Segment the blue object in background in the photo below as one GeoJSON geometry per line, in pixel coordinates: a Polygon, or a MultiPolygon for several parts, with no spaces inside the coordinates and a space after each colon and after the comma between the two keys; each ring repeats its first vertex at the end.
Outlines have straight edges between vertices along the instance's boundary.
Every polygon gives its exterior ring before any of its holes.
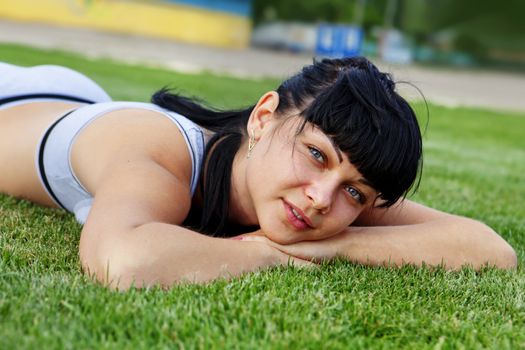
{"type": "Polygon", "coordinates": [[[203,8],[204,9],[212,11],[219,11],[240,16],[246,17],[250,17],[252,10],[252,0],[162,0],[164,1],[176,3],[203,8]]]}
{"type": "Polygon", "coordinates": [[[360,55],[363,38],[363,32],[360,27],[343,25],[331,25],[323,24],[318,26],[317,32],[316,51],[316,55],[328,57],[351,57],[360,55]]]}

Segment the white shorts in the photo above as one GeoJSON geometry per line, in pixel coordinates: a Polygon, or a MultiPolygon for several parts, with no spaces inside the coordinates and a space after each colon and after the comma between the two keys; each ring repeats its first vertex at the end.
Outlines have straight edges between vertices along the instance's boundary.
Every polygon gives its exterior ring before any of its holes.
{"type": "Polygon", "coordinates": [[[85,103],[106,102],[111,101],[110,97],[99,85],[89,78],[80,73],[65,67],[50,65],[43,65],[31,67],[22,67],[6,63],[0,62],[0,109],[7,108],[19,104],[35,101],[52,101],[61,100],[85,103]]]}

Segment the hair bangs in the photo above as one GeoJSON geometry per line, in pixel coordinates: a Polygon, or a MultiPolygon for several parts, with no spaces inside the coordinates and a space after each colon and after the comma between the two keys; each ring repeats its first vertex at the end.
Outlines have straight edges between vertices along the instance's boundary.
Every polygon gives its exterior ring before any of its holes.
{"type": "Polygon", "coordinates": [[[420,173],[420,162],[422,149],[419,125],[411,108],[402,98],[396,99],[394,95],[388,96],[384,88],[370,87],[371,84],[378,84],[378,79],[369,78],[362,70],[354,69],[341,76],[330,88],[324,90],[302,113],[304,120],[317,126],[334,141],[337,146],[348,156],[350,161],[379,193],[379,197],[385,201],[379,205],[387,208],[405,196],[420,173]]]}

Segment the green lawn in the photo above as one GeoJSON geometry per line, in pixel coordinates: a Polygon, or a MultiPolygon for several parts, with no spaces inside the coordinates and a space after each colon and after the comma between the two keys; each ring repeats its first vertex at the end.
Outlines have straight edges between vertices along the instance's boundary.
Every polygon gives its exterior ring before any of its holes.
{"type": "MultiPolygon", "coordinates": [[[[523,268],[510,272],[487,269],[478,273],[468,269],[459,272],[407,267],[402,269],[370,268],[339,262],[328,264],[318,269],[308,270],[278,268],[248,275],[230,282],[220,281],[204,286],[178,286],[168,291],[156,289],[113,292],[91,282],[81,274],[78,256],[79,226],[71,215],[59,210],[44,209],[0,194],[0,349],[51,349],[55,348],[88,349],[212,348],[277,349],[329,348],[348,349],[362,348],[463,349],[481,348],[510,349],[525,348],[525,272],[523,268]]],[[[413,199],[440,209],[482,220],[498,231],[515,247],[522,265],[525,261],[525,115],[464,108],[452,109],[430,105],[430,116],[425,138],[425,158],[422,184],[413,199]]],[[[178,86],[188,93],[201,96],[215,105],[240,107],[254,102],[261,93],[276,86],[276,80],[250,81],[207,74],[191,75],[104,60],[88,60],[76,55],[0,44],[0,60],[25,65],[48,63],[61,64],[80,70],[96,80],[116,99],[147,101],[152,92],[165,85],[178,86]]],[[[416,103],[424,124],[427,120],[424,106],[416,103]]]]}

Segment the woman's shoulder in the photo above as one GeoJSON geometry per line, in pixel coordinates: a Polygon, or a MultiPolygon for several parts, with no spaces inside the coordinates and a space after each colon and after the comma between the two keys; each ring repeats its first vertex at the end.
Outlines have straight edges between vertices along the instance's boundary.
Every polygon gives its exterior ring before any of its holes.
{"type": "Polygon", "coordinates": [[[199,127],[184,117],[170,113],[152,104],[110,102],[106,104],[106,110],[103,116],[92,121],[78,135],[72,147],[71,160],[74,169],[83,184],[93,193],[104,174],[104,170],[108,169],[110,165],[121,162],[150,161],[161,166],[176,177],[183,183],[187,184],[193,193],[204,152],[204,140],[199,127]]]}

